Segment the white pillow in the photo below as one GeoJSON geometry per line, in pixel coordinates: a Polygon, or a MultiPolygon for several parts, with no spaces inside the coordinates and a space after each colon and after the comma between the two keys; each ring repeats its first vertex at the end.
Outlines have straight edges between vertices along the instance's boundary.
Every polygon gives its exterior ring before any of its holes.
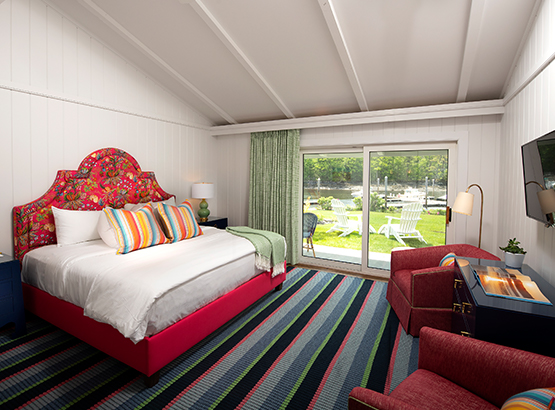
{"type": "MultiPolygon", "coordinates": [[[[130,211],[136,212],[137,211],[147,204],[148,203],[142,203],[136,204],[128,203],[124,205],[124,209],[130,211]]],[[[172,196],[172,197],[166,200],[156,202],[152,202],[152,204],[164,203],[168,205],[175,206],[176,206],[176,201],[175,196],[172,196]]],[[[153,206],[154,209],[156,209],[156,206],[153,206]]]]}
{"type": "Polygon", "coordinates": [[[116,232],[111,224],[108,219],[104,211],[102,211],[98,221],[97,227],[97,231],[100,237],[109,247],[117,249],[119,248],[119,243],[116,232]]]}
{"type": "Polygon", "coordinates": [[[58,247],[92,240],[99,239],[100,237],[97,230],[97,225],[101,211],[79,211],[62,209],[52,206],[52,211],[54,216],[56,231],[57,243],[58,247]]]}

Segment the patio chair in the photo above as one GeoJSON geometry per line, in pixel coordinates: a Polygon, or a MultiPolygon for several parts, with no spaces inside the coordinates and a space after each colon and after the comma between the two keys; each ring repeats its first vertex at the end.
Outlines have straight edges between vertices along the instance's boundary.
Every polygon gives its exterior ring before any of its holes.
{"type": "Polygon", "coordinates": [[[305,238],[307,243],[303,244],[303,249],[312,250],[314,256],[315,258],[315,252],[313,242],[313,237],[317,224],[318,220],[318,216],[312,213],[303,213],[303,241],[305,238]]]}
{"type": "Polygon", "coordinates": [[[388,223],[381,226],[378,231],[379,234],[384,234],[388,239],[392,234],[397,241],[403,245],[406,245],[402,238],[414,238],[418,239],[422,242],[427,243],[416,227],[417,222],[421,219],[420,216],[423,207],[421,203],[416,202],[404,205],[401,212],[401,217],[386,216],[388,219],[388,223]],[[392,220],[398,220],[399,224],[392,224],[392,220]]]}
{"type": "MultiPolygon", "coordinates": [[[[362,215],[353,215],[357,217],[357,220],[349,219],[345,204],[339,200],[334,198],[332,201],[331,205],[335,215],[337,217],[337,221],[326,233],[337,231],[341,231],[342,233],[339,237],[343,237],[348,235],[356,230],[361,236],[362,232],[362,221],[361,219],[362,215]]],[[[376,232],[374,228],[369,224],[369,230],[372,234],[376,232]]]]}

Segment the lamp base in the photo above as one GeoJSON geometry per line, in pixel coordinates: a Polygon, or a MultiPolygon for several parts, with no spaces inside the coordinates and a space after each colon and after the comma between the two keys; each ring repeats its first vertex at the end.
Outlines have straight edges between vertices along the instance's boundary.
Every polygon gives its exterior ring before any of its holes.
{"type": "Polygon", "coordinates": [[[210,215],[210,211],[208,209],[208,204],[205,199],[202,199],[202,200],[199,205],[198,215],[199,217],[200,222],[204,222],[208,221],[208,216],[210,215]]]}

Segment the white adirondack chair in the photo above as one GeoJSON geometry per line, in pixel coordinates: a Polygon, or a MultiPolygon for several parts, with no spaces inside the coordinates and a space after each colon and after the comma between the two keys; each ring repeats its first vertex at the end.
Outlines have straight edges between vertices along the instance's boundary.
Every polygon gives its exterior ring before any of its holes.
{"type": "MultiPolygon", "coordinates": [[[[332,201],[331,205],[335,215],[337,217],[337,221],[326,233],[337,231],[341,231],[342,233],[340,237],[346,236],[355,231],[362,235],[362,215],[352,215],[357,217],[358,220],[350,219],[345,204],[339,200],[334,198],[332,201]]],[[[371,226],[369,226],[370,232],[375,233],[375,229],[371,226]]]]}
{"type": "Polygon", "coordinates": [[[392,234],[397,241],[403,245],[406,245],[402,238],[416,238],[425,243],[427,243],[416,227],[417,222],[421,219],[420,216],[423,207],[421,203],[416,202],[404,205],[401,212],[401,218],[390,216],[386,216],[388,219],[388,223],[381,226],[378,231],[379,234],[384,234],[388,239],[392,234]],[[392,220],[397,220],[400,222],[393,225],[392,220]]]}

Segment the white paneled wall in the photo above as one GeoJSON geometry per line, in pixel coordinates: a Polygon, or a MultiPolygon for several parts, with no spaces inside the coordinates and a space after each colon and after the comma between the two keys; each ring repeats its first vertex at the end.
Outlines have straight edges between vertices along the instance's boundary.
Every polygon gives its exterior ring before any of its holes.
{"type": "Polygon", "coordinates": [[[553,57],[555,50],[555,0],[545,0],[541,5],[536,19],[516,66],[507,91],[506,112],[502,121],[502,137],[500,147],[501,158],[500,169],[499,222],[499,240],[517,237],[528,251],[525,261],[555,286],[555,228],[546,228],[540,223],[525,217],[524,191],[520,149],[523,144],[555,129],[555,63],[553,57]]]}
{"type": "Polygon", "coordinates": [[[230,225],[237,226],[246,226],[248,222],[248,208],[249,192],[250,170],[250,134],[218,137],[218,153],[217,157],[218,171],[217,189],[216,196],[218,199],[219,216],[226,216],[230,225]]]}
{"type": "MultiPolygon", "coordinates": [[[[301,147],[338,147],[380,144],[449,141],[458,141],[460,160],[457,169],[457,190],[465,190],[469,184],[478,182],[485,192],[482,248],[499,255],[496,220],[497,222],[498,192],[497,180],[499,165],[498,149],[500,138],[500,116],[487,116],[380,123],[337,127],[301,129],[301,147]]],[[[234,225],[247,224],[250,135],[239,135],[218,137],[219,157],[218,204],[220,212],[230,218],[230,223],[234,225]]],[[[478,244],[480,200],[476,200],[472,218],[456,214],[452,229],[458,229],[454,236],[456,241],[478,244]]],[[[479,199],[479,191],[473,192],[479,199]]],[[[453,198],[449,200],[450,206],[454,202],[453,198]]]]}
{"type": "MultiPolygon", "coordinates": [[[[200,180],[215,181],[217,175],[213,165],[216,139],[208,134],[209,121],[184,104],[170,92],[154,82],[143,73],[41,0],[5,0],[0,2],[0,172],[2,183],[0,206],[0,252],[9,253],[13,252],[12,219],[12,208],[38,198],[50,187],[58,169],[77,169],[81,160],[91,152],[104,147],[117,147],[125,150],[136,158],[143,170],[155,172],[162,188],[183,200],[189,197],[192,183],[200,180]]],[[[210,208],[215,215],[218,210],[216,198],[210,202],[210,208]]]]}

